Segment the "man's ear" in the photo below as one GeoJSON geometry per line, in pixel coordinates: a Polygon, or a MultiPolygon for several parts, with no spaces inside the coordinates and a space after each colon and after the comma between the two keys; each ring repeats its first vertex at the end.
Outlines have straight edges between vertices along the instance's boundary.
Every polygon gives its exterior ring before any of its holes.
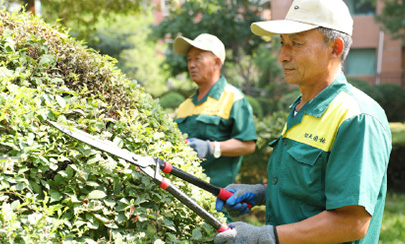
{"type": "Polygon", "coordinates": [[[344,45],[343,40],[339,38],[337,38],[334,43],[333,47],[333,51],[332,54],[337,57],[341,55],[343,53],[344,45]]]}
{"type": "Polygon", "coordinates": [[[221,59],[219,57],[215,57],[215,68],[220,68],[221,66],[221,59]]]}

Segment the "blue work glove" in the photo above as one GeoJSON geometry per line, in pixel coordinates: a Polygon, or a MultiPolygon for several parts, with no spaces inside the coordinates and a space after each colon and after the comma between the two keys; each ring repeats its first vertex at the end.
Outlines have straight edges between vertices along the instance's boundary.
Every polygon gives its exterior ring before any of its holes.
{"type": "Polygon", "coordinates": [[[229,184],[225,189],[230,192],[234,193],[230,198],[226,200],[226,202],[218,198],[217,197],[216,204],[216,210],[220,212],[225,206],[226,211],[231,217],[235,217],[246,214],[250,211],[247,204],[248,203],[254,206],[264,205],[266,200],[266,187],[262,184],[257,184],[253,185],[249,184],[229,184]]]}
{"type": "Polygon", "coordinates": [[[230,230],[225,231],[218,234],[217,235],[214,240],[214,243],[229,244],[279,244],[278,239],[277,232],[275,227],[271,225],[267,225],[260,227],[255,226],[242,222],[235,222],[229,224],[230,230]]]}
{"type": "Polygon", "coordinates": [[[191,147],[197,152],[197,156],[200,158],[205,158],[213,154],[213,152],[211,144],[209,140],[203,140],[195,138],[192,138],[188,139],[188,145],[191,147]]]}

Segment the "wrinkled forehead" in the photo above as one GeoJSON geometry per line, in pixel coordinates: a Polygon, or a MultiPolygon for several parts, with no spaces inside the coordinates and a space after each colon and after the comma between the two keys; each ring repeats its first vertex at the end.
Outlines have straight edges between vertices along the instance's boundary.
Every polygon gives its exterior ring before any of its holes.
{"type": "Polygon", "coordinates": [[[318,40],[316,39],[322,40],[324,39],[322,34],[318,31],[316,29],[312,29],[307,31],[295,33],[289,34],[281,34],[280,36],[281,40],[290,39],[299,39],[314,40],[312,41],[318,40]]]}

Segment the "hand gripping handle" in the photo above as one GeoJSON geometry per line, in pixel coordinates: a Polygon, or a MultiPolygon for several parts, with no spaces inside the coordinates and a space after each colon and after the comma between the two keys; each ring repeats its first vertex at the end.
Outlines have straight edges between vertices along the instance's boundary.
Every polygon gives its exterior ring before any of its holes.
{"type": "MultiPolygon", "coordinates": [[[[216,196],[219,198],[224,201],[225,201],[231,197],[234,193],[228,191],[224,189],[220,188],[220,193],[216,196]]],[[[252,204],[251,204],[247,202],[243,201],[242,203],[246,203],[249,210],[252,208],[252,204]]]]}

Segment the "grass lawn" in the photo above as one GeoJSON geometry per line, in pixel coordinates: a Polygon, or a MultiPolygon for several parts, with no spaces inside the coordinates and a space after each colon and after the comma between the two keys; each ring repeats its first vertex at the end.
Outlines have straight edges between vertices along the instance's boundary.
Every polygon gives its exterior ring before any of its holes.
{"type": "Polygon", "coordinates": [[[405,123],[390,123],[390,127],[393,137],[393,145],[402,144],[402,145],[405,144],[405,123]]]}
{"type": "Polygon", "coordinates": [[[405,194],[396,193],[392,192],[388,192],[386,202],[383,219],[380,237],[379,243],[384,244],[396,244],[405,243],[405,194]]]}

